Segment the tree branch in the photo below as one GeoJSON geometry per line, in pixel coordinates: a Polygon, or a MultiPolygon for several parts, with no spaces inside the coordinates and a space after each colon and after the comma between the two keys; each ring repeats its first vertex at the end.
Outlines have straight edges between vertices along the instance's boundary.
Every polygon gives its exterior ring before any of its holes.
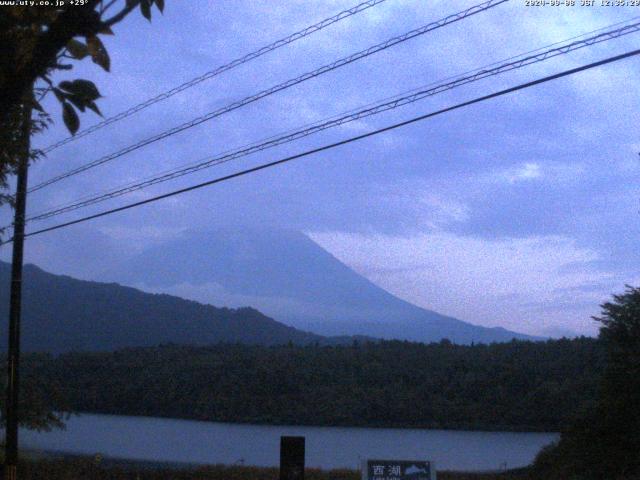
{"type": "Polygon", "coordinates": [[[103,14],[113,6],[118,0],[111,0],[110,2],[105,5],[103,5],[100,13],[103,14]]]}
{"type": "Polygon", "coordinates": [[[118,13],[109,19],[103,22],[103,24],[109,27],[119,22],[123,19],[132,11],[139,5],[139,0],[137,0],[124,8],[118,13]]]}
{"type": "Polygon", "coordinates": [[[0,111],[0,121],[4,120],[12,105],[19,103],[24,93],[25,85],[32,85],[38,77],[44,75],[53,62],[55,62],[58,54],[73,37],[80,35],[96,34],[102,26],[98,14],[94,9],[100,0],[90,0],[82,7],[72,7],[60,13],[58,17],[50,26],[48,30],[39,36],[33,52],[33,58],[21,69],[9,78],[0,87],[0,96],[3,100],[3,107],[0,111]]]}

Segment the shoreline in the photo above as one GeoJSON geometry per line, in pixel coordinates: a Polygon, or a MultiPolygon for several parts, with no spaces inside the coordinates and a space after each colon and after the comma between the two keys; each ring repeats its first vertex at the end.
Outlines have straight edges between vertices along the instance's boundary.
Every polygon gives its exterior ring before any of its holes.
{"type": "Polygon", "coordinates": [[[117,413],[94,411],[75,411],[68,414],[72,416],[97,415],[138,418],[145,419],[157,419],[183,421],[201,423],[211,423],[223,425],[242,426],[275,427],[291,427],[344,429],[361,429],[423,431],[427,430],[437,432],[463,432],[486,433],[490,434],[495,433],[519,433],[534,434],[559,435],[560,431],[553,431],[531,428],[524,428],[486,429],[477,427],[465,426],[409,426],[398,424],[376,424],[372,425],[358,424],[331,424],[295,423],[286,423],[250,421],[245,422],[241,421],[226,421],[185,417],[180,417],[123,413],[117,413]]]}

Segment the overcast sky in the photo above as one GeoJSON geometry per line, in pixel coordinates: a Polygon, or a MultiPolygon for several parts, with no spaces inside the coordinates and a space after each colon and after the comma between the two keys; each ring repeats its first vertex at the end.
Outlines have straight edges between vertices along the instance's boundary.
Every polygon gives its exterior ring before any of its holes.
{"type": "MultiPolygon", "coordinates": [[[[204,231],[218,225],[267,225],[301,230],[359,273],[405,300],[473,323],[544,335],[595,334],[598,305],[628,284],[639,285],[640,112],[639,58],[634,58],[463,109],[356,143],[182,196],[27,240],[27,260],[55,272],[93,278],[109,255],[129,255],[173,237],[186,229],[204,231]]],[[[512,1],[302,84],[30,195],[28,210],[32,213],[182,165],[479,67],[640,15],[638,7],[526,7],[524,0],[512,1]]],[[[112,73],[106,74],[88,60],[58,79],[82,77],[94,79],[104,96],[99,104],[106,117],[355,4],[357,0],[311,1],[172,0],[161,17],[155,10],[151,25],[137,13],[115,28],[116,36],[103,38],[112,58],[112,73]]],[[[473,5],[470,1],[391,0],[182,93],[143,112],[57,150],[30,170],[31,185],[197,116],[379,42],[473,5]]],[[[639,47],[640,34],[634,34],[510,73],[471,84],[408,106],[83,210],[29,226],[31,230],[181,187],[380,127],[506,87],[639,47]]],[[[52,98],[46,102],[57,123],[35,141],[41,147],[65,137],[58,106],[52,98]]],[[[81,117],[85,127],[100,120],[90,112],[81,117]]]]}

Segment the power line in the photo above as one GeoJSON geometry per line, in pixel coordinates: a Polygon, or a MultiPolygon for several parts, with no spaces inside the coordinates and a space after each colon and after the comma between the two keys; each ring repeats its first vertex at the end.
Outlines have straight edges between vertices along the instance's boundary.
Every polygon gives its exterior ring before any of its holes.
{"type": "Polygon", "coordinates": [[[188,166],[170,170],[144,180],[132,183],[108,192],[78,199],[74,202],[28,217],[28,221],[42,220],[75,210],[177,178],[270,148],[297,140],[315,133],[416,102],[423,99],[476,81],[547,60],[585,47],[640,31],[640,22],[626,26],[528,56],[507,63],[499,64],[492,68],[481,68],[474,71],[469,75],[463,75],[451,81],[415,91],[403,96],[397,96],[372,106],[322,122],[279,136],[274,136],[262,143],[256,143],[188,166]]]}
{"type": "MultiPolygon", "coordinates": [[[[486,69],[496,66],[502,63],[529,55],[559,45],[592,35],[610,29],[639,20],[640,16],[636,16],[628,19],[604,26],[594,30],[577,35],[516,55],[470,70],[454,76],[450,76],[413,89],[400,94],[393,95],[368,104],[332,115],[323,119],[308,123],[293,129],[256,140],[238,148],[246,148],[257,145],[286,134],[290,134],[302,129],[321,123],[373,106],[382,102],[398,98],[399,96],[417,92],[430,86],[435,85],[486,69]]],[[[109,190],[100,192],[100,195],[107,195],[117,190],[136,185],[166,174],[176,172],[184,168],[185,166],[162,171],[146,177],[120,185],[109,190]]],[[[31,219],[42,214],[68,206],[68,203],[63,203],[50,208],[46,210],[42,210],[32,215],[31,219]]],[[[96,197],[99,194],[93,193],[78,198],[73,202],[75,203],[96,197]]],[[[228,150],[220,153],[219,155],[224,155],[232,152],[235,150],[228,150]]],[[[190,166],[198,165],[201,161],[190,164],[190,166]]],[[[0,228],[0,231],[10,226],[0,228]]]]}
{"type": "MultiPolygon", "coordinates": [[[[640,49],[632,51],[548,76],[544,77],[464,102],[398,123],[330,144],[278,160],[254,167],[188,187],[184,188],[95,214],[28,233],[26,237],[33,236],[52,231],[144,205],[202,188],[292,161],[389,131],[455,110],[528,88],[587,70],[635,56],[640,55],[640,49]]],[[[3,243],[9,243],[14,239],[11,239],[3,243]]]]}
{"type": "MultiPolygon", "coordinates": [[[[618,22],[556,42],[513,56],[485,65],[485,66],[466,71],[460,74],[442,79],[413,89],[400,94],[393,95],[368,104],[326,117],[322,120],[311,122],[293,129],[256,140],[238,148],[246,148],[257,145],[284,135],[291,134],[299,130],[332,120],[351,113],[406,95],[417,92],[431,86],[458,78],[473,73],[488,69],[497,65],[538,52],[541,52],[554,46],[559,45],[622,25],[633,22],[640,19],[640,15],[629,19],[618,22]]],[[[188,166],[183,166],[162,171],[138,180],[132,181],[106,191],[102,191],[99,196],[108,195],[112,192],[139,184],[163,175],[180,171],[188,166]]],[[[55,206],[35,214],[30,218],[35,220],[36,216],[68,206],[68,203],[63,203],[55,206]]],[[[77,198],[74,202],[78,202],[93,198],[98,195],[94,193],[77,198]]],[[[232,149],[220,153],[219,155],[225,155],[235,151],[232,149]]],[[[188,165],[195,166],[199,165],[202,160],[188,165]]]]}
{"type": "Polygon", "coordinates": [[[474,75],[463,77],[427,90],[418,91],[404,97],[396,97],[391,101],[383,103],[323,123],[317,123],[309,127],[279,137],[275,137],[261,144],[254,144],[246,148],[223,154],[196,164],[168,171],[137,183],[132,183],[124,187],[116,189],[104,194],[91,196],[87,200],[79,199],[74,203],[60,207],[29,217],[30,221],[43,219],[74,210],[135,191],[185,175],[275,146],[290,142],[323,130],[408,104],[450,89],[485,78],[546,60],[590,45],[635,32],[640,31],[640,22],[553,49],[517,60],[519,61],[504,64],[492,69],[478,69],[474,75]]]}
{"type": "Polygon", "coordinates": [[[401,43],[495,7],[510,0],[489,0],[485,2],[408,32],[343,58],[267,89],[187,122],[105,156],[40,183],[30,189],[29,194],[52,184],[113,160],[133,151],[171,136],[274,94],[281,91],[384,50],[401,43]]]}
{"type": "Polygon", "coordinates": [[[167,99],[198,84],[266,54],[310,35],[344,19],[366,10],[388,0],[368,0],[353,7],[342,11],[335,15],[303,29],[232,61],[207,72],[165,92],[160,94],[102,121],[75,134],[50,145],[43,149],[43,153],[48,153],[66,144],[83,137],[145,109],[150,106],[167,99]]]}

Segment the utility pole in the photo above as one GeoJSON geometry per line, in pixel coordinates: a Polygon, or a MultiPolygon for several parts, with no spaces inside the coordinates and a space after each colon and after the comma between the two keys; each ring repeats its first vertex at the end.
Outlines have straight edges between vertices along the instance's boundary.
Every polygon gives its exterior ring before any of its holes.
{"type": "Polygon", "coordinates": [[[8,350],[7,363],[8,367],[7,378],[5,448],[4,480],[17,480],[18,446],[18,427],[19,413],[18,409],[19,389],[20,331],[22,291],[22,277],[26,205],[28,168],[30,153],[31,118],[32,110],[31,98],[33,89],[29,89],[22,106],[21,131],[22,147],[18,161],[13,232],[13,245],[10,300],[8,350]]]}

